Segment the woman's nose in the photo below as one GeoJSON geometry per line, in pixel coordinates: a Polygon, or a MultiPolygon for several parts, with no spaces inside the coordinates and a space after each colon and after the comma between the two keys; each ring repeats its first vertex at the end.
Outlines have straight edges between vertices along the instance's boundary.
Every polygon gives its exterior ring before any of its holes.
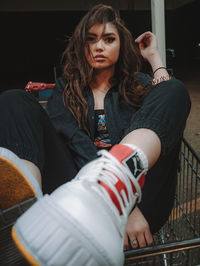
{"type": "Polygon", "coordinates": [[[99,39],[96,43],[96,50],[103,50],[104,48],[103,42],[101,38],[100,41],[99,39]]]}

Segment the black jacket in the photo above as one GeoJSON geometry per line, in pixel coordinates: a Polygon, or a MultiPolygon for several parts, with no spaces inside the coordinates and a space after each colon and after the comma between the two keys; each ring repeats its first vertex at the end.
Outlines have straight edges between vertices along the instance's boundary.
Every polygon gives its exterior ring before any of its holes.
{"type": "MultiPolygon", "coordinates": [[[[174,78],[170,80],[160,83],[152,88],[145,98],[141,107],[137,110],[126,103],[119,94],[116,86],[110,89],[105,96],[104,104],[104,108],[106,119],[106,123],[112,145],[120,142],[120,140],[130,132],[138,128],[147,128],[152,130],[160,137],[162,149],[160,158],[157,162],[148,172],[143,191],[142,201],[139,206],[151,226],[151,232],[157,231],[167,218],[171,210],[173,204],[178,164],[178,157],[180,145],[185,125],[190,109],[190,99],[187,91],[182,82],[174,78]],[[152,221],[156,219],[160,221],[156,225],[152,221]]],[[[48,102],[46,110],[53,124],[57,131],[63,138],[73,154],[74,159],[77,165],[78,169],[91,160],[97,157],[97,149],[94,143],[95,126],[94,105],[94,100],[92,92],[88,87],[84,92],[84,96],[88,104],[88,116],[89,128],[91,136],[89,137],[83,130],[79,128],[76,120],[68,109],[63,105],[62,94],[65,84],[64,79],[58,79],[54,88],[53,93],[48,102]]],[[[151,82],[151,77],[142,73],[138,73],[138,77],[142,85],[145,86],[151,82]]]]}
{"type": "MultiPolygon", "coordinates": [[[[85,99],[88,103],[88,121],[90,134],[90,138],[82,129],[79,128],[76,120],[68,109],[64,106],[62,98],[62,93],[65,85],[65,81],[60,77],[56,82],[53,92],[47,104],[46,110],[50,118],[58,133],[62,135],[65,139],[67,143],[72,151],[77,165],[79,169],[89,161],[96,158],[97,149],[94,144],[95,126],[94,101],[92,92],[89,88],[85,89],[84,94],[85,99]]],[[[137,110],[133,108],[126,103],[119,94],[116,86],[111,88],[105,96],[104,109],[106,117],[106,126],[107,126],[112,145],[119,143],[122,138],[125,134],[125,132],[128,127],[132,116],[137,110]]],[[[147,86],[152,80],[150,76],[138,72],[138,76],[143,86],[147,86]]]]}

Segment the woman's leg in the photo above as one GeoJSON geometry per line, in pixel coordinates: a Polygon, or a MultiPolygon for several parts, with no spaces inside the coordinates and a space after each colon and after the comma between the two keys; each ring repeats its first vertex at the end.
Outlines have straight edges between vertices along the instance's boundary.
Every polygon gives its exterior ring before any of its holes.
{"type": "Polygon", "coordinates": [[[6,148],[15,153],[18,157],[22,159],[25,164],[40,183],[41,175],[42,177],[42,186],[44,193],[48,193],[55,189],[56,187],[73,178],[76,173],[76,168],[70,153],[56,132],[43,108],[39,105],[36,99],[28,93],[22,90],[11,90],[3,93],[0,97],[0,123],[1,127],[0,134],[0,147],[6,148]]]}
{"type": "MultiPolygon", "coordinates": [[[[135,224],[138,220],[146,219],[150,227],[152,233],[157,232],[167,219],[170,213],[173,204],[176,182],[176,177],[178,165],[178,158],[180,143],[188,114],[190,109],[190,102],[187,91],[181,82],[173,79],[171,81],[163,82],[153,88],[151,92],[146,97],[142,106],[134,115],[129,128],[121,142],[123,144],[133,144],[141,148],[145,153],[149,162],[149,169],[143,189],[143,195],[141,203],[138,206],[144,217],[140,216],[137,220],[138,214],[134,209],[130,217],[130,221],[127,225],[127,232],[128,236],[131,241],[137,239],[142,246],[149,242],[149,228],[144,224],[143,228],[135,224]],[[144,237],[141,241],[141,235],[146,236],[146,241],[144,237]]],[[[128,243],[127,237],[124,242],[128,243]]],[[[141,220],[138,224],[142,224],[141,220]]]]}
{"type": "Polygon", "coordinates": [[[12,223],[28,208],[35,202],[36,198],[40,198],[42,194],[41,190],[38,184],[42,183],[42,187],[43,193],[50,193],[58,186],[72,179],[76,173],[76,169],[71,154],[64,143],[57,134],[46,113],[34,97],[28,93],[22,90],[7,91],[0,95],[0,243],[1,247],[0,264],[5,264],[22,263],[21,256],[17,253],[12,240],[10,231],[12,223]]]}
{"type": "Polygon", "coordinates": [[[26,166],[32,174],[39,184],[40,186],[41,189],[42,187],[42,180],[41,173],[38,167],[33,163],[24,159],[21,159],[26,166]]]}
{"type": "Polygon", "coordinates": [[[148,167],[150,168],[155,164],[159,157],[161,152],[161,143],[159,138],[155,132],[149,129],[143,128],[139,128],[141,129],[137,129],[131,132],[127,135],[121,140],[120,144],[132,144],[137,146],[143,150],[147,157],[148,161],[148,167]]]}

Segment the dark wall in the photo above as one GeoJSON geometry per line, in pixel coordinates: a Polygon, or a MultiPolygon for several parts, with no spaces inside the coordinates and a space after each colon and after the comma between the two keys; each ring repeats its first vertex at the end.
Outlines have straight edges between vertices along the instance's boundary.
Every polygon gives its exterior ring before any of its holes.
{"type": "Polygon", "coordinates": [[[198,49],[198,43],[200,43],[200,21],[199,17],[200,13],[200,1],[197,0],[192,3],[184,6],[176,10],[170,11],[166,13],[166,35],[167,45],[175,48],[177,60],[180,64],[187,63],[194,59],[197,59],[198,55],[200,58],[200,46],[198,49]]]}
{"type": "MultiPolygon", "coordinates": [[[[53,66],[58,64],[62,52],[66,44],[66,37],[71,35],[80,18],[85,12],[72,11],[68,12],[14,12],[0,13],[1,32],[0,55],[0,76],[0,83],[19,81],[37,80],[50,82],[54,80],[53,70],[53,66]]],[[[200,24],[199,21],[200,1],[197,0],[191,4],[178,9],[166,12],[166,40],[168,48],[174,48],[176,53],[176,59],[177,63],[188,62],[191,57],[195,55],[196,43],[200,42],[198,33],[200,24]]],[[[121,17],[125,20],[126,24],[135,37],[143,32],[151,29],[151,15],[150,11],[121,11],[121,17]]]]}
{"type": "Polygon", "coordinates": [[[14,79],[20,79],[24,77],[28,79],[40,78],[49,80],[53,78],[53,66],[58,63],[59,57],[65,44],[66,36],[72,33],[76,24],[77,24],[82,12],[24,12],[26,13],[17,12],[15,13],[4,13],[0,14],[0,23],[4,26],[1,32],[0,55],[1,61],[0,68],[1,78],[7,78],[7,74],[11,75],[14,79]]]}

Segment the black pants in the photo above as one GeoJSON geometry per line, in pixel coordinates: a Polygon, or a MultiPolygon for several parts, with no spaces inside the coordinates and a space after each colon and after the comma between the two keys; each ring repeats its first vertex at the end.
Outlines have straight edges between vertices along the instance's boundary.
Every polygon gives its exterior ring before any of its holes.
{"type": "MultiPolygon", "coordinates": [[[[0,146],[10,149],[21,158],[32,162],[39,167],[42,177],[42,189],[44,193],[50,193],[65,182],[69,181],[75,176],[78,171],[71,154],[70,150],[52,125],[46,112],[32,95],[22,90],[5,91],[0,97],[0,146]]],[[[180,143],[177,143],[173,150],[161,156],[156,164],[149,170],[143,190],[142,202],[138,205],[149,224],[152,233],[156,232],[164,223],[168,219],[173,203],[176,181],[176,176],[178,161],[178,156],[180,143]],[[173,161],[173,163],[166,168],[166,161],[173,161]]]]}
{"type": "Polygon", "coordinates": [[[0,146],[8,149],[12,151],[22,159],[25,159],[32,162],[39,167],[42,177],[42,189],[44,193],[51,193],[55,188],[72,179],[77,172],[76,168],[71,155],[69,151],[51,123],[45,111],[36,100],[35,97],[22,90],[9,90],[0,95],[0,146]]]}

